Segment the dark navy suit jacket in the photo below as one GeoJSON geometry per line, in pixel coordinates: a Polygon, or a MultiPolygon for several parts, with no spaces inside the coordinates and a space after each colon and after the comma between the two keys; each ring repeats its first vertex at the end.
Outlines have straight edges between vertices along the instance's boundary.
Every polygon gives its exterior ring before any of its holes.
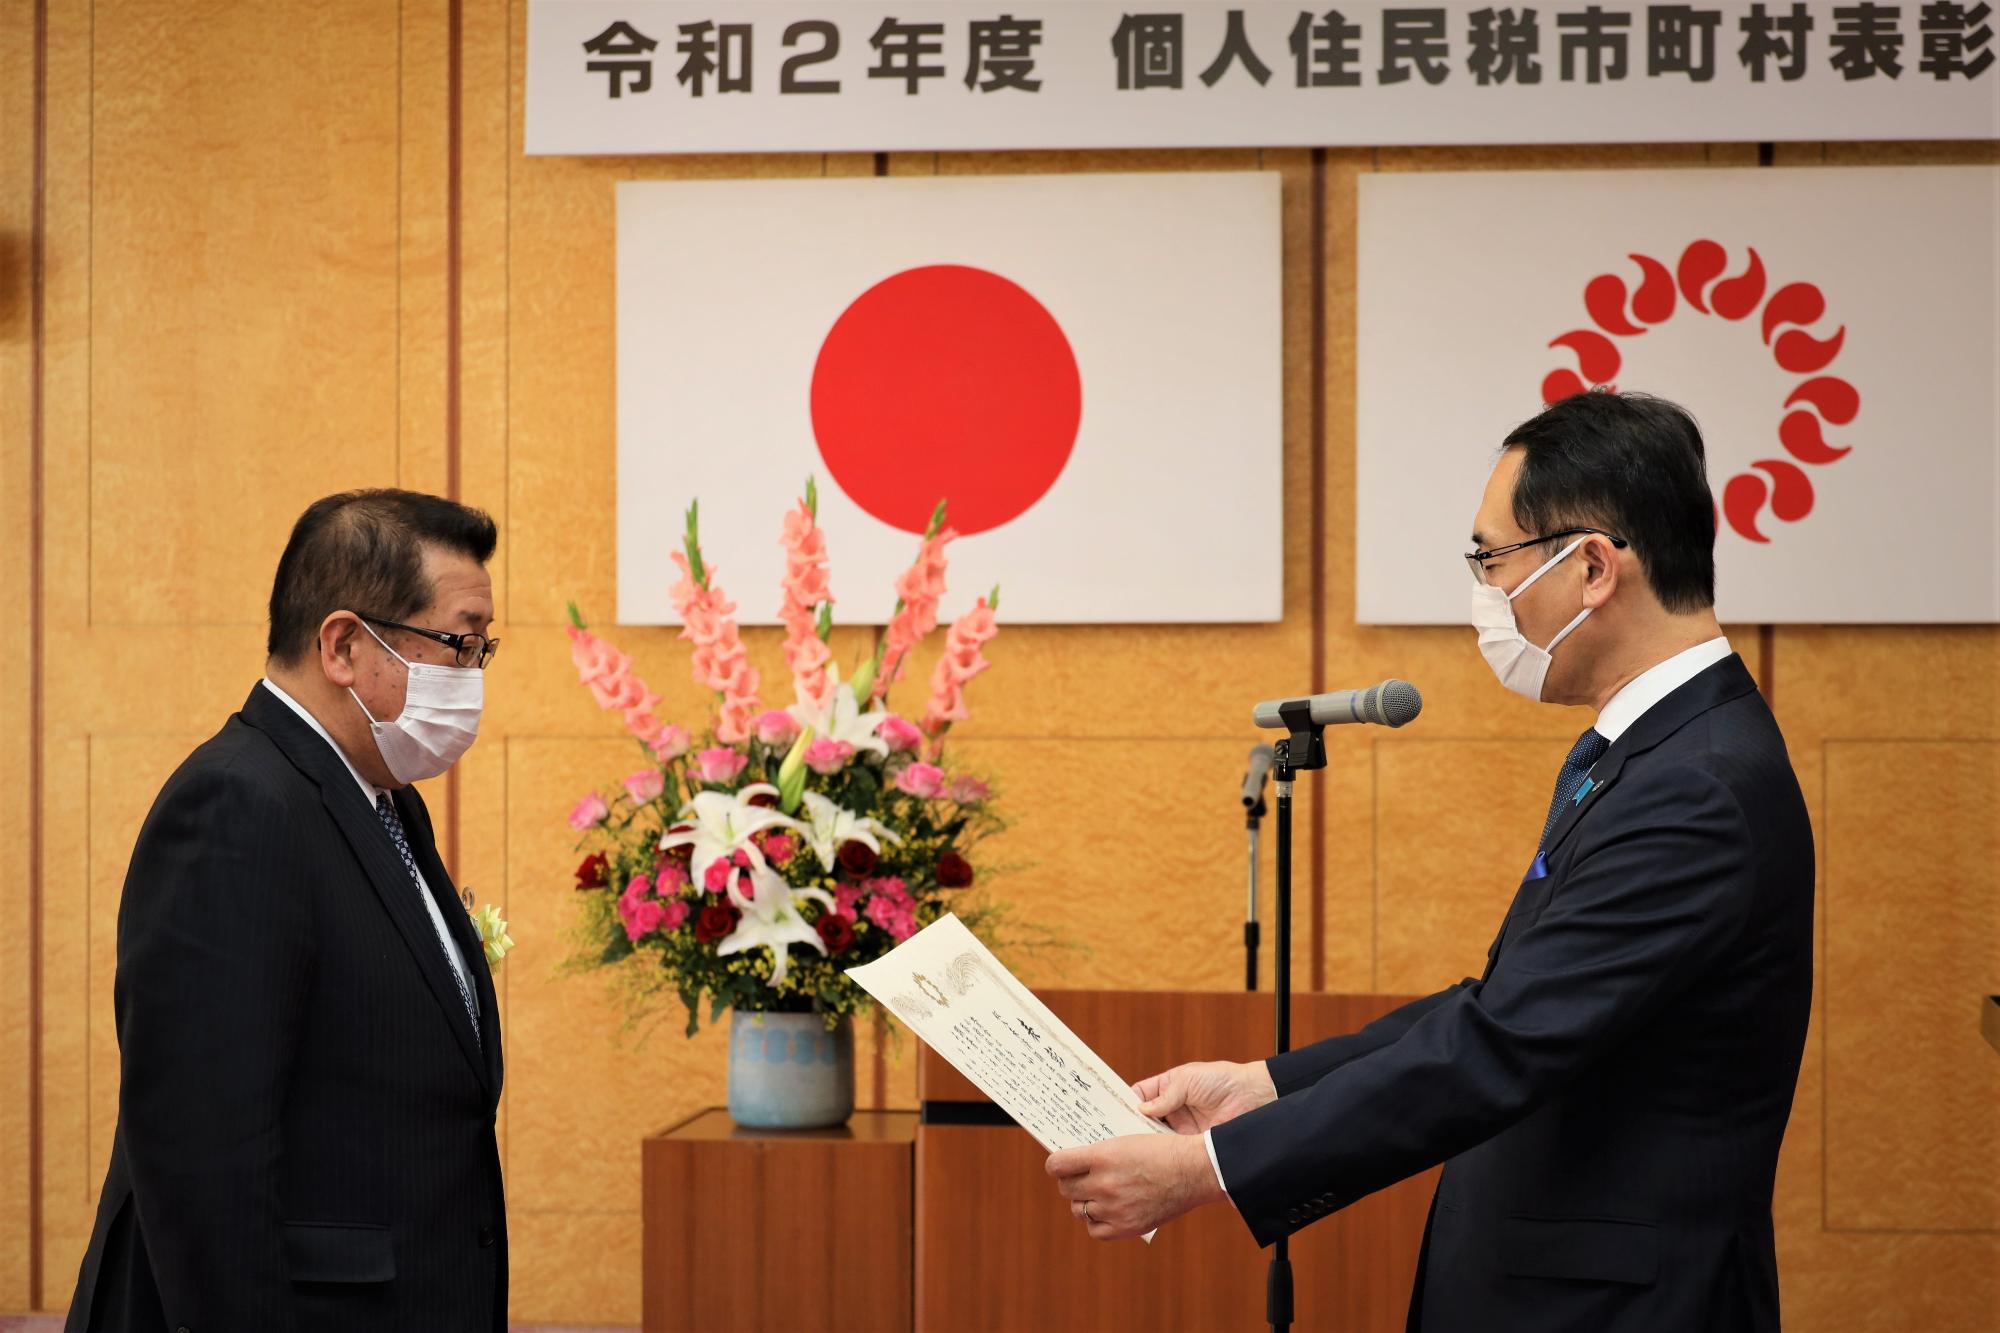
{"type": "Polygon", "coordinates": [[[1560,817],[1543,852],[1547,873],[1522,882],[1481,976],[1399,1009],[1365,1028],[1271,1060],[1279,1100],[1216,1128],[1211,1138],[1229,1194],[1262,1245],[1392,1183],[1442,1162],[1408,1324],[1431,1333],[1585,1330],[1596,1333],[1724,1333],[1780,1327],[1770,1204],[1777,1159],[1796,1083],[1811,996],[1814,847],[1805,807],[1779,729],[1740,658],[1732,656],[1697,675],[1642,715],[1593,768],[1589,792],[1560,817]]]}
{"type": "Polygon", "coordinates": [[[338,753],[261,683],[217,735],[196,749],[166,783],[141,829],[120,901],[115,1005],[121,1062],[119,1121],[95,1226],[67,1321],[68,1330],[217,1333],[504,1333],[509,1257],[494,1119],[502,1082],[500,1024],[484,952],[439,858],[423,801],[412,788],[393,795],[419,867],[459,945],[477,995],[482,1031],[476,1036],[434,927],[388,833],[338,753]]]}

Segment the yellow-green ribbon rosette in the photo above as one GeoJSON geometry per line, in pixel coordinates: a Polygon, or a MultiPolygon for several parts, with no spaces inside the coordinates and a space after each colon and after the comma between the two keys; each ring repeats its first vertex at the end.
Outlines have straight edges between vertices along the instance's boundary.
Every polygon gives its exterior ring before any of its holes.
{"type": "Polygon", "coordinates": [[[515,943],[508,931],[508,922],[502,918],[496,905],[490,903],[469,914],[482,942],[487,960],[491,966],[498,966],[509,951],[515,947],[515,943]]]}

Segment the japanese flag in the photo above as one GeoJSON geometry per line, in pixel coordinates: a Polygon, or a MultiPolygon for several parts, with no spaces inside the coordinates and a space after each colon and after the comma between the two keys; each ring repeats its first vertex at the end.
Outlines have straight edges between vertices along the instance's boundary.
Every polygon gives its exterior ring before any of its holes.
{"type": "Polygon", "coordinates": [[[998,583],[1012,622],[1262,621],[1281,617],[1281,368],[1279,179],[1275,173],[1169,174],[620,184],[618,199],[618,585],[621,622],[673,623],[671,561],[687,505],[699,498],[703,549],[747,623],[775,623],[783,567],[781,515],[814,475],[840,618],[882,622],[936,504],[945,500],[952,529],[949,616],[998,583]]]}

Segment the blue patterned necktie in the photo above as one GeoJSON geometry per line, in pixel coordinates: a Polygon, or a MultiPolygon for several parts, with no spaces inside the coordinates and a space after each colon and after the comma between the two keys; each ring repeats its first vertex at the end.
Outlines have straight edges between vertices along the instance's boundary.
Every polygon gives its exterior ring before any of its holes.
{"type": "Polygon", "coordinates": [[[1560,771],[1539,846],[1544,846],[1563,812],[1574,800],[1588,772],[1609,748],[1609,742],[1593,728],[1585,731],[1574,744],[1560,771]]]}
{"type": "MultiPolygon", "coordinates": [[[[419,894],[427,894],[408,842],[403,824],[387,793],[379,793],[376,802],[376,810],[400,855],[402,862],[419,894]]],[[[453,962],[443,936],[438,936],[438,943],[447,971],[456,983],[477,1043],[483,1048],[476,1006],[464,976],[453,962]]],[[[427,908],[424,914],[428,920],[430,914],[427,908]]]]}

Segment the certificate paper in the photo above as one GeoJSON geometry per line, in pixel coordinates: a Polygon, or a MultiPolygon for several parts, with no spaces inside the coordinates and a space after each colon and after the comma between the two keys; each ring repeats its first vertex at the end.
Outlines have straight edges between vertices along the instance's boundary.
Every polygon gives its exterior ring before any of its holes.
{"type": "Polygon", "coordinates": [[[1120,1136],[1173,1131],[1141,1113],[1130,1087],[1028,990],[954,915],[946,915],[876,961],[848,970],[847,975],[893,1013],[1051,1152],[1120,1136]]]}

